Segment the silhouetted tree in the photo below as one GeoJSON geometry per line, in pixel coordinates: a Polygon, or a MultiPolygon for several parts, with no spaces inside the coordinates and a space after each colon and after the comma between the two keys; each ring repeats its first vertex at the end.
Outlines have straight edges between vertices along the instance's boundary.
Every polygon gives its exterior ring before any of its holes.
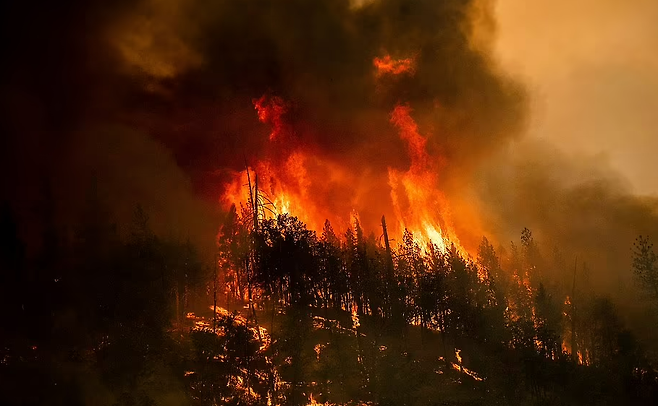
{"type": "Polygon", "coordinates": [[[646,291],[652,299],[658,304],[658,257],[653,249],[653,245],[647,236],[639,236],[634,243],[633,258],[632,266],[635,274],[646,291]]]}

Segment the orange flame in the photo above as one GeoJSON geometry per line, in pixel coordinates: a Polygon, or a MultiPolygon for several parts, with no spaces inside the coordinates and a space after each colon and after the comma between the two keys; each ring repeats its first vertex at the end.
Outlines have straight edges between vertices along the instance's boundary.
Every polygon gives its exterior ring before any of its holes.
{"type": "Polygon", "coordinates": [[[227,185],[221,202],[228,207],[232,204],[238,205],[249,201],[250,195],[248,184],[250,175],[253,188],[257,177],[258,194],[264,200],[260,203],[265,207],[262,214],[267,218],[272,218],[280,214],[291,214],[305,222],[309,229],[320,232],[326,219],[330,219],[334,225],[340,229],[347,229],[350,223],[350,213],[343,213],[333,210],[332,206],[315,195],[312,190],[317,189],[317,180],[309,174],[309,167],[320,168],[312,173],[323,173],[323,182],[342,184],[348,183],[351,177],[344,168],[300,150],[291,152],[281,163],[270,160],[260,160],[245,170],[234,174],[233,181],[227,185]]]}
{"type": "MultiPolygon", "coordinates": [[[[243,171],[235,173],[232,180],[226,187],[222,202],[227,206],[249,201],[251,191],[246,186],[250,178],[253,187],[257,183],[262,206],[268,206],[261,216],[273,217],[279,214],[288,213],[299,218],[312,230],[320,232],[326,220],[330,220],[336,230],[344,230],[353,225],[352,220],[367,212],[368,219],[380,218],[383,213],[370,213],[380,207],[386,207],[393,212],[393,222],[389,220],[391,237],[400,241],[405,229],[410,230],[418,241],[435,244],[444,252],[452,244],[464,254],[451,222],[451,216],[448,201],[439,189],[437,174],[441,163],[429,155],[426,148],[427,138],[420,133],[410,106],[403,104],[396,105],[390,114],[390,122],[398,131],[399,136],[407,145],[410,167],[406,170],[388,167],[388,181],[381,186],[389,185],[390,202],[372,202],[382,196],[372,196],[371,187],[363,173],[314,153],[307,145],[294,145],[293,129],[285,117],[291,104],[277,96],[266,95],[253,101],[259,121],[271,126],[269,139],[273,144],[280,145],[285,141],[285,148],[279,148],[276,156],[259,160],[243,171]],[[342,193],[335,192],[339,187],[342,193]]],[[[397,60],[387,57],[374,59],[378,76],[384,74],[414,74],[414,62],[412,58],[397,60]]],[[[377,226],[371,222],[368,226],[372,229],[377,226]]]]}
{"type": "Polygon", "coordinates": [[[386,75],[384,74],[397,75],[406,74],[413,75],[415,72],[415,61],[413,58],[397,59],[398,60],[392,59],[390,55],[387,55],[382,58],[374,58],[373,64],[377,69],[377,76],[386,75]]]}
{"type": "Polygon", "coordinates": [[[261,98],[253,100],[254,106],[258,113],[258,118],[260,122],[272,125],[272,131],[269,137],[270,141],[280,137],[280,136],[286,132],[286,126],[282,117],[287,112],[288,107],[282,98],[274,96],[275,97],[269,97],[264,94],[261,98]]]}
{"type": "Polygon", "coordinates": [[[402,233],[407,228],[421,235],[425,241],[430,241],[441,249],[445,251],[449,242],[460,248],[459,241],[449,221],[450,217],[447,201],[437,187],[436,170],[431,163],[430,158],[426,150],[426,139],[418,133],[418,126],[411,116],[411,109],[407,106],[397,105],[391,115],[391,121],[399,130],[401,139],[407,142],[411,164],[409,171],[401,172],[389,167],[389,184],[391,188],[391,196],[402,233]],[[403,197],[406,203],[402,205],[403,197]]]}

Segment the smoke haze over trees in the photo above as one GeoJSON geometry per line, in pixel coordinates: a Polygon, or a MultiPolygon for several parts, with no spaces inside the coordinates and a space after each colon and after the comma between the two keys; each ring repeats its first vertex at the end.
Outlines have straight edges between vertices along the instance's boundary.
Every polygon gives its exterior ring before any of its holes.
{"type": "MultiPolygon", "coordinates": [[[[203,0],[79,1],[63,2],[4,2],[0,8],[3,52],[0,135],[0,232],[2,315],[0,365],[7,402],[18,404],[262,404],[267,397],[286,404],[306,404],[313,393],[317,402],[395,404],[469,403],[630,403],[655,400],[658,320],[651,296],[656,272],[650,244],[658,235],[658,202],[655,196],[638,196],[605,159],[571,152],[524,137],[535,97],[520,79],[505,72],[492,55],[497,29],[491,0],[203,0]],[[267,196],[254,188],[256,202],[231,207],[220,200],[237,174],[263,160],[281,169],[299,152],[310,158],[303,165],[307,201],[329,213],[326,226],[310,230],[301,216],[268,214],[267,196]],[[442,251],[425,245],[414,230],[383,238],[381,216],[391,220],[398,209],[392,179],[420,162],[431,173],[433,183],[459,243],[442,251]],[[194,325],[188,311],[208,323],[213,292],[240,314],[220,314],[214,331],[194,325]],[[413,155],[413,141],[392,114],[398,108],[409,114],[424,155],[413,155]],[[281,114],[269,116],[257,108],[260,101],[281,114]]],[[[413,200],[400,198],[403,209],[414,212],[413,200]]]]}

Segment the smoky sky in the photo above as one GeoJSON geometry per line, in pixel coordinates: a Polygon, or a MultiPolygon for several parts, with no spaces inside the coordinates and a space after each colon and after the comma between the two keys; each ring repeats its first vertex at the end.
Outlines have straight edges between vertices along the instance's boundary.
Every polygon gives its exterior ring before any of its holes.
{"type": "Polygon", "coordinates": [[[289,101],[291,106],[284,119],[293,125],[297,142],[337,159],[365,159],[382,171],[389,165],[404,165],[406,158],[399,151],[402,145],[388,122],[388,116],[395,103],[408,102],[429,127],[444,129],[434,140],[444,154],[463,160],[465,145],[475,154],[516,135],[524,107],[521,87],[494,72],[486,56],[476,51],[469,41],[471,1],[387,1],[365,2],[359,7],[348,1],[262,1],[182,2],[156,2],[143,4],[109,30],[110,41],[120,56],[127,76],[144,80],[142,90],[150,101],[149,114],[131,114],[151,133],[173,148],[183,167],[199,176],[226,167],[244,166],[244,161],[266,149],[268,128],[257,122],[251,100],[268,92],[289,101]],[[400,58],[414,57],[416,65],[415,76],[380,82],[374,76],[373,59],[387,54],[400,58]]]}
{"type": "MultiPolygon", "coordinates": [[[[655,202],[633,196],[632,190],[604,159],[595,159],[579,153],[567,154],[549,144],[527,144],[522,140],[529,121],[532,125],[539,96],[527,78],[505,72],[492,51],[498,32],[492,1],[438,0],[285,0],[217,1],[147,0],[136,2],[4,2],[0,13],[4,59],[2,67],[2,193],[23,223],[22,236],[38,235],[45,195],[54,195],[61,229],[72,229],[88,188],[95,182],[117,217],[126,218],[135,202],[147,206],[164,231],[212,244],[217,227],[217,202],[232,172],[271,153],[270,125],[259,122],[252,101],[264,95],[278,96],[289,104],[283,119],[292,129],[282,148],[301,147],[354,173],[362,190],[376,201],[388,195],[387,168],[405,170],[410,165],[406,147],[390,120],[390,111],[398,104],[409,105],[422,135],[428,137],[428,153],[443,163],[437,176],[454,213],[455,229],[475,246],[483,233],[504,246],[527,226],[545,243],[568,246],[571,254],[593,258],[609,282],[628,274],[629,249],[635,234],[657,230],[655,202]],[[414,59],[414,75],[377,76],[372,60],[386,56],[414,59]]],[[[340,199],[348,201],[349,190],[335,190],[340,199]]]]}
{"type": "Polygon", "coordinates": [[[94,176],[115,202],[136,201],[134,189],[144,190],[142,200],[186,211],[187,207],[166,195],[167,187],[191,192],[188,200],[216,203],[230,172],[267,153],[269,127],[259,122],[251,101],[267,93],[285,99],[290,105],[283,119],[293,128],[289,143],[365,173],[385,173],[388,167],[403,168],[409,164],[404,145],[388,118],[397,103],[409,104],[428,142],[430,152],[449,162],[442,177],[447,180],[456,172],[520,133],[526,112],[523,87],[497,69],[481,47],[492,28],[476,18],[488,2],[416,0],[348,1],[334,0],[310,1],[297,0],[209,1],[146,0],[134,2],[3,3],[2,39],[5,58],[2,75],[4,196],[27,218],[34,218],[45,187],[57,196],[58,206],[73,213],[94,176]],[[415,75],[376,78],[373,58],[386,56],[414,59],[415,75]],[[147,168],[160,167],[163,161],[169,166],[159,174],[147,168]]]}
{"type": "Polygon", "coordinates": [[[477,51],[469,41],[471,1],[382,1],[357,3],[346,1],[250,1],[182,2],[170,0],[107,5],[83,2],[59,7],[45,5],[8,11],[5,37],[11,57],[6,79],[9,90],[16,92],[5,102],[33,126],[65,134],[90,122],[119,121],[141,128],[170,147],[186,171],[210,170],[213,166],[236,165],[232,158],[261,149],[265,128],[257,122],[250,100],[269,92],[293,102],[287,119],[295,125],[301,141],[311,143],[327,153],[345,153],[371,143],[381,144],[383,152],[395,138],[386,118],[396,102],[405,101],[431,122],[437,105],[464,118],[448,124],[455,133],[453,144],[468,144],[475,150],[488,148],[499,140],[516,135],[514,126],[524,111],[520,86],[493,72],[486,56],[477,51]],[[411,79],[390,82],[382,92],[376,89],[372,60],[388,53],[395,57],[415,57],[417,74],[411,79]]]}
{"type": "Polygon", "coordinates": [[[655,151],[658,146],[658,118],[655,113],[658,108],[658,28],[658,3],[651,0],[638,0],[630,2],[611,0],[552,1],[540,0],[521,1],[507,0],[498,2],[496,13],[499,28],[496,43],[496,53],[507,69],[525,82],[533,96],[531,122],[528,129],[531,136],[544,138],[560,145],[566,150],[579,150],[587,153],[608,155],[611,164],[627,176],[638,193],[657,193],[655,151]]]}

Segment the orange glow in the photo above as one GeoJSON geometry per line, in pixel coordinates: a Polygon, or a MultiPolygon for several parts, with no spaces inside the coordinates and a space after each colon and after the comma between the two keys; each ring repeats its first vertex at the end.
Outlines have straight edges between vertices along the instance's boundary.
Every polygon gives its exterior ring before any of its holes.
{"type": "Polygon", "coordinates": [[[408,171],[402,172],[389,167],[389,184],[391,188],[391,197],[396,216],[398,220],[400,234],[404,232],[405,228],[413,232],[416,237],[437,245],[441,250],[446,251],[450,242],[460,249],[459,241],[450,223],[450,214],[447,201],[437,186],[436,168],[432,164],[425,148],[426,138],[419,134],[417,124],[411,116],[411,109],[407,106],[397,105],[391,115],[391,123],[398,128],[401,139],[407,142],[411,165],[408,171]]]}
{"type": "MultiPolygon", "coordinates": [[[[423,245],[434,244],[441,250],[447,251],[452,243],[461,254],[466,254],[454,230],[449,203],[440,189],[438,176],[443,157],[432,157],[427,150],[427,137],[420,132],[409,105],[398,103],[391,111],[389,122],[405,145],[410,164],[406,169],[390,166],[385,170],[374,173],[366,166],[346,164],[319,154],[305,142],[299,142],[302,136],[296,133],[286,117],[292,104],[277,96],[265,95],[253,101],[259,121],[270,126],[268,155],[250,164],[244,171],[234,173],[232,181],[227,184],[221,200],[225,207],[246,205],[257,186],[259,218],[271,218],[286,213],[299,218],[310,229],[320,233],[327,219],[339,235],[353,225],[355,219],[368,232],[381,233],[379,221],[382,215],[386,215],[391,239],[401,241],[405,228],[413,233],[415,239],[423,245]],[[366,224],[360,222],[361,218],[368,219],[366,224]],[[373,193],[375,182],[378,189],[373,193]],[[250,182],[252,191],[247,186],[250,182]]],[[[412,58],[397,60],[387,57],[374,59],[377,75],[411,73],[415,71],[412,58]]]]}
{"type": "Polygon", "coordinates": [[[413,58],[397,59],[392,59],[390,55],[387,55],[382,58],[374,58],[373,65],[376,67],[378,76],[387,74],[394,75],[408,74],[413,75],[415,72],[415,62],[413,58]]]}
{"type": "Polygon", "coordinates": [[[359,318],[358,311],[356,304],[352,304],[352,309],[351,316],[353,328],[356,330],[360,327],[360,322],[359,318]]]}
{"type": "Polygon", "coordinates": [[[426,143],[426,139],[418,133],[418,127],[411,115],[411,108],[408,106],[397,105],[391,114],[391,123],[395,125],[399,130],[400,138],[407,142],[410,157],[412,162],[411,171],[418,173],[424,170],[428,163],[429,158],[425,149],[426,143]]]}
{"type": "MultiPolygon", "coordinates": [[[[467,368],[463,366],[463,360],[461,356],[461,349],[455,349],[455,355],[457,359],[458,363],[450,363],[453,369],[469,376],[477,381],[482,381],[485,380],[474,371],[467,368]]],[[[444,359],[441,356],[440,360],[444,359]]]]}
{"type": "Polygon", "coordinates": [[[457,359],[459,365],[463,364],[462,363],[461,351],[460,349],[456,349],[455,351],[455,355],[457,359]]]}
{"type": "MultiPolygon", "coordinates": [[[[231,313],[226,309],[220,306],[215,307],[211,305],[210,309],[214,311],[217,315],[226,317],[229,316],[234,316],[234,319],[237,324],[248,326],[251,331],[261,339],[261,344],[260,351],[263,351],[267,349],[271,343],[271,338],[268,333],[266,328],[259,325],[255,326],[251,325],[247,319],[247,318],[237,313],[231,313]]],[[[209,328],[211,324],[209,321],[202,318],[198,319],[203,321],[204,324],[196,323],[197,327],[204,327],[209,328]]]]}
{"type": "Polygon", "coordinates": [[[253,100],[253,104],[258,113],[258,118],[260,122],[272,125],[272,131],[268,139],[273,140],[279,137],[286,132],[285,123],[282,117],[287,111],[288,107],[281,97],[269,97],[264,94],[261,98],[253,100]]]}
{"type": "MultiPolygon", "coordinates": [[[[570,355],[572,354],[572,348],[570,343],[567,338],[570,333],[570,328],[566,328],[563,335],[562,350],[563,353],[570,355]]],[[[571,299],[569,295],[567,295],[564,302],[564,306],[565,310],[564,309],[562,313],[563,317],[567,318],[571,317],[569,313],[565,309],[571,309],[571,299]]]]}
{"type": "Polygon", "coordinates": [[[226,186],[222,201],[227,208],[232,204],[240,205],[249,201],[249,176],[251,177],[252,189],[256,184],[256,174],[257,178],[258,193],[262,210],[260,217],[273,218],[278,215],[287,213],[297,217],[305,223],[310,230],[321,231],[326,219],[329,219],[337,230],[347,229],[350,224],[351,213],[344,213],[333,211],[331,205],[325,205],[326,201],[312,193],[311,188],[318,182],[334,182],[340,184],[346,183],[350,178],[345,169],[301,150],[297,150],[291,153],[280,163],[270,160],[259,161],[248,168],[249,175],[246,170],[236,173],[233,182],[226,186]],[[320,179],[313,179],[309,177],[308,170],[310,166],[316,167],[325,176],[320,179]]]}

